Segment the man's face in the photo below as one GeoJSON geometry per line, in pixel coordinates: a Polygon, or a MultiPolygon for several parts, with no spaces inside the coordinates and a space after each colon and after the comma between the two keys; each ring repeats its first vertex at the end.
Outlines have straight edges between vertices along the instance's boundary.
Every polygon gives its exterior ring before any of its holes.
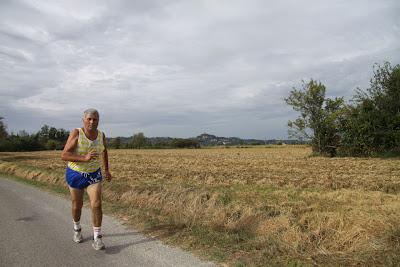
{"type": "Polygon", "coordinates": [[[86,114],[84,118],[83,119],[83,123],[85,128],[91,131],[96,130],[98,126],[99,120],[98,116],[94,114],[86,114]]]}

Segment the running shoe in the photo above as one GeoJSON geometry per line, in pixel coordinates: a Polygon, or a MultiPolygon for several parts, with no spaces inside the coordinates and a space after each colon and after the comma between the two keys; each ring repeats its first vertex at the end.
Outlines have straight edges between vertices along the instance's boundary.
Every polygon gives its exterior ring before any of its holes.
{"type": "Polygon", "coordinates": [[[73,241],[76,243],[81,243],[83,241],[83,237],[81,233],[81,229],[76,230],[74,229],[73,241]]]}
{"type": "Polygon", "coordinates": [[[95,250],[100,250],[105,249],[105,246],[103,242],[102,241],[102,236],[100,235],[95,239],[94,240],[92,245],[95,250]]]}

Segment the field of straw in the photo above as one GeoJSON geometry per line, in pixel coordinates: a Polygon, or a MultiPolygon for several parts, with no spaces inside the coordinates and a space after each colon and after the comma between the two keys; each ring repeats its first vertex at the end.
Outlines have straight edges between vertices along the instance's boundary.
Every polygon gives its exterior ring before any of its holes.
{"type": "MultiPolygon", "coordinates": [[[[141,224],[143,229],[154,235],[159,235],[167,242],[172,242],[214,261],[231,266],[257,266],[280,265],[300,266],[377,265],[400,265],[400,158],[328,158],[311,156],[311,148],[304,146],[272,146],[270,147],[155,150],[109,150],[111,172],[114,176],[113,182],[104,184],[104,199],[114,207],[125,220],[136,225],[141,224]]],[[[60,159],[60,151],[46,152],[16,153],[0,153],[0,171],[26,178],[65,186],[63,173],[66,165],[60,159]]]]}

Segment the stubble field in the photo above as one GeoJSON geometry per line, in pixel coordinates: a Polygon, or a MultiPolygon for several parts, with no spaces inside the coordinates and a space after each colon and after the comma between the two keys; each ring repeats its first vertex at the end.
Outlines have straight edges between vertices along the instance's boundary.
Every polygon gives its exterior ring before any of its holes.
{"type": "MultiPolygon", "coordinates": [[[[328,158],[311,156],[311,148],[304,146],[273,146],[269,147],[155,150],[109,150],[110,166],[114,178],[111,183],[104,183],[104,199],[122,219],[139,227],[150,234],[193,251],[198,254],[229,266],[308,265],[400,265],[400,163],[399,158],[328,158]]],[[[15,153],[0,153],[0,171],[34,180],[65,186],[63,174],[66,164],[60,160],[60,151],[15,153]]]]}

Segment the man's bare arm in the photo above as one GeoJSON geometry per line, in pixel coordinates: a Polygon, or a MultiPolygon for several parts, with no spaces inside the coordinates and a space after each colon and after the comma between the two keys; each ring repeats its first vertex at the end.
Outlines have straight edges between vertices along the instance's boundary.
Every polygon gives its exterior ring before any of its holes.
{"type": "Polygon", "coordinates": [[[103,165],[105,170],[108,171],[109,169],[108,159],[108,155],[106,143],[106,139],[104,133],[103,134],[103,142],[104,146],[103,157],[103,165]]]}
{"type": "Polygon", "coordinates": [[[113,178],[112,177],[109,170],[108,152],[107,151],[106,139],[104,133],[103,134],[103,142],[105,149],[104,147],[103,156],[103,165],[105,173],[105,176],[108,181],[109,181],[113,178]]]}

